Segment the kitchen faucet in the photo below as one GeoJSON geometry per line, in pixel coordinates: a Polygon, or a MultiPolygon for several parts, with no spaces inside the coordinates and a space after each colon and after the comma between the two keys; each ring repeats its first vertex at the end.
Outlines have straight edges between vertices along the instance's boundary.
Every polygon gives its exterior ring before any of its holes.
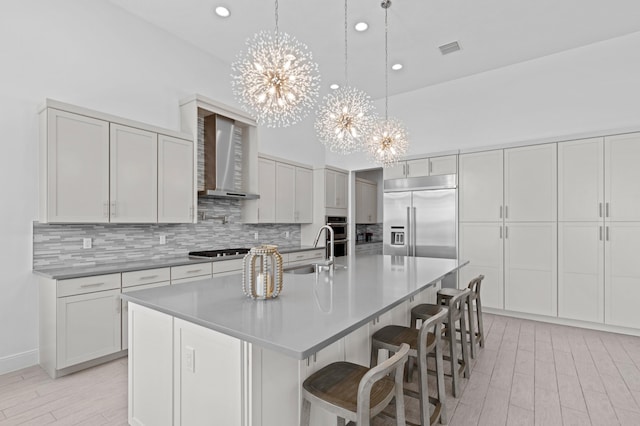
{"type": "Polygon", "coordinates": [[[334,230],[328,225],[323,225],[319,230],[314,242],[314,247],[317,247],[320,238],[323,230],[326,230],[329,234],[330,240],[329,257],[325,261],[323,265],[317,265],[320,266],[328,266],[333,268],[334,262],[334,230]]]}

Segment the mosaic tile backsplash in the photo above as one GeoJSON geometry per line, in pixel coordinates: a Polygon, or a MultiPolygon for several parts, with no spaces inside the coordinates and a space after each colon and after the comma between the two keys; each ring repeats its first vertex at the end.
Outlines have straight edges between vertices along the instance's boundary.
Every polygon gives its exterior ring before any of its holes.
{"type": "Polygon", "coordinates": [[[365,237],[365,234],[370,233],[372,234],[371,241],[383,241],[383,225],[381,222],[376,224],[356,224],[356,241],[359,242],[364,241],[365,237]]]}
{"type": "Polygon", "coordinates": [[[300,246],[300,224],[240,224],[242,200],[210,199],[198,199],[198,210],[205,213],[206,219],[200,219],[197,224],[44,224],[33,222],[33,268],[38,269],[112,263],[135,260],[171,258],[186,255],[190,251],[242,247],[250,247],[265,243],[274,244],[284,248],[300,246]],[[92,238],[92,249],[82,249],[83,238],[92,238]],[[166,245],[159,244],[161,234],[166,236],[166,245]],[[229,221],[223,225],[223,217],[229,221]],[[258,233],[258,240],[254,238],[254,233],[258,233]],[[284,237],[289,231],[289,238],[284,237]]]}

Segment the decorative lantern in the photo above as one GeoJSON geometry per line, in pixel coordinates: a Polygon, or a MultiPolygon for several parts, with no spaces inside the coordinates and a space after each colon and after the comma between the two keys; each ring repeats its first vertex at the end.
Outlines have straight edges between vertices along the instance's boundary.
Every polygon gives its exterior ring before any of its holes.
{"type": "Polygon", "coordinates": [[[243,293],[253,299],[268,299],[277,297],[282,292],[283,280],[283,260],[275,245],[264,245],[251,248],[249,252],[243,259],[243,293]]]}

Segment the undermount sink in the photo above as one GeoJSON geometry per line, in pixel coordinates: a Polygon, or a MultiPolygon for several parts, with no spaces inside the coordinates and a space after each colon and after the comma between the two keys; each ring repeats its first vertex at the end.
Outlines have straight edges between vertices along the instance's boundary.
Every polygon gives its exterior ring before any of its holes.
{"type": "Polygon", "coordinates": [[[310,274],[315,273],[316,269],[316,266],[312,264],[308,265],[304,265],[295,267],[288,268],[283,271],[286,274],[310,274]]]}

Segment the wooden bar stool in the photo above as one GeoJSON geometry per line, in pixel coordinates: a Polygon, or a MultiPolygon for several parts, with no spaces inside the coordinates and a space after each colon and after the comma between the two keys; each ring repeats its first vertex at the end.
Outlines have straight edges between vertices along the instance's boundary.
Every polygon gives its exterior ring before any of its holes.
{"type": "Polygon", "coordinates": [[[408,344],[403,344],[394,355],[380,365],[370,368],[348,362],[335,362],[314,373],[303,382],[302,396],[303,402],[300,425],[309,426],[311,403],[316,404],[338,416],[337,425],[341,426],[345,425],[345,420],[354,421],[360,426],[369,426],[371,418],[380,413],[391,401],[395,396],[396,402],[396,417],[398,426],[406,426],[405,417],[402,380],[404,367],[410,349],[408,344]],[[388,376],[395,369],[394,380],[388,376]]]}
{"type": "Polygon", "coordinates": [[[463,312],[465,300],[469,298],[470,290],[466,289],[461,291],[457,294],[450,297],[444,297],[440,294],[443,290],[438,291],[437,304],[420,304],[411,309],[411,328],[417,328],[417,319],[425,321],[440,312],[439,308],[443,305],[448,308],[448,313],[443,322],[447,324],[444,330],[445,337],[449,344],[449,356],[443,356],[444,360],[449,361],[451,365],[452,389],[454,398],[459,396],[459,376],[462,375],[467,378],[470,376],[468,347],[466,337],[460,339],[462,359],[459,359],[458,355],[456,329],[456,323],[459,323],[459,328],[461,332],[461,336],[466,336],[467,331],[466,320],[465,316],[463,312]]]}
{"type": "Polygon", "coordinates": [[[404,393],[410,396],[418,398],[420,402],[421,425],[433,425],[439,420],[441,424],[446,424],[447,420],[445,400],[444,373],[442,349],[440,343],[443,322],[447,315],[447,308],[438,305],[438,312],[424,321],[420,329],[393,325],[387,326],[377,331],[372,337],[371,365],[376,365],[378,349],[384,349],[392,353],[397,353],[403,345],[410,344],[409,356],[418,359],[419,389],[418,394],[405,388],[404,393]],[[437,399],[429,396],[427,376],[427,357],[431,354],[435,355],[437,382],[437,399]],[[429,403],[434,405],[433,412],[430,416],[429,403]]]}

